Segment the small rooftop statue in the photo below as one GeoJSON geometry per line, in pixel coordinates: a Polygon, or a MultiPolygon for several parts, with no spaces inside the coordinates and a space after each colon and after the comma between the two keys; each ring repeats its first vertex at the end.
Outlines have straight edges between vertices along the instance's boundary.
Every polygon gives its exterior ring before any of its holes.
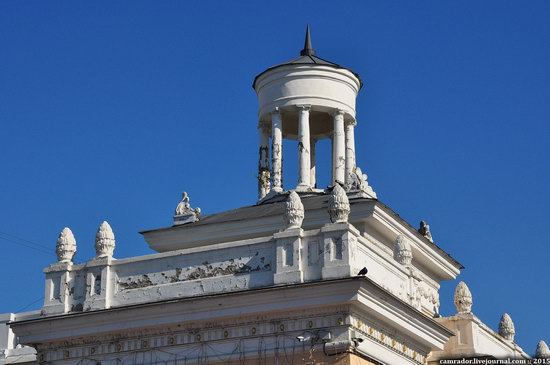
{"type": "Polygon", "coordinates": [[[515,334],[515,327],[513,322],[510,316],[506,313],[504,313],[501,318],[500,322],[499,323],[498,333],[507,340],[512,341],[514,340],[515,334]]]}
{"type": "Polygon", "coordinates": [[[473,301],[472,295],[467,285],[462,281],[457,285],[454,294],[454,302],[456,309],[458,313],[471,313],[473,301]]]}
{"type": "Polygon", "coordinates": [[[536,351],[535,354],[535,358],[541,359],[545,359],[550,358],[550,350],[546,342],[541,340],[537,345],[536,351]]]}
{"type": "Polygon", "coordinates": [[[350,206],[348,198],[345,191],[339,184],[335,184],[333,189],[329,198],[329,211],[330,219],[332,223],[344,223],[348,221],[348,217],[350,212],[350,206]]]}
{"type": "Polygon", "coordinates": [[[56,254],[59,262],[63,262],[68,263],[72,262],[74,256],[76,251],[76,241],[74,236],[71,230],[66,226],[60,233],[56,245],[56,254]]]}
{"type": "Polygon", "coordinates": [[[433,242],[433,239],[430,231],[430,227],[426,221],[422,220],[420,223],[420,227],[418,230],[418,232],[431,242],[433,242]]]}
{"type": "Polygon", "coordinates": [[[96,254],[96,258],[112,257],[114,252],[115,246],[115,237],[113,231],[111,227],[107,221],[103,221],[97,231],[96,236],[95,244],[96,254]]]}
{"type": "Polygon", "coordinates": [[[284,217],[287,224],[287,229],[296,228],[300,228],[302,224],[304,217],[304,207],[298,194],[293,190],[289,195],[287,202],[285,204],[285,212],[284,217]]]}
{"type": "Polygon", "coordinates": [[[362,173],[361,167],[355,167],[353,171],[350,173],[349,184],[346,185],[346,191],[361,191],[365,192],[369,194],[376,199],[376,194],[372,188],[368,183],[368,178],[367,174],[362,173]]]}
{"type": "Polygon", "coordinates": [[[395,243],[394,252],[394,256],[395,260],[401,264],[406,266],[411,264],[413,256],[410,244],[402,234],[398,235],[395,243]]]}
{"type": "Polygon", "coordinates": [[[181,201],[180,201],[175,210],[174,219],[174,225],[179,225],[187,223],[191,223],[199,220],[200,215],[201,211],[199,207],[192,209],[190,205],[190,200],[188,194],[185,192],[183,192],[181,201]]]}

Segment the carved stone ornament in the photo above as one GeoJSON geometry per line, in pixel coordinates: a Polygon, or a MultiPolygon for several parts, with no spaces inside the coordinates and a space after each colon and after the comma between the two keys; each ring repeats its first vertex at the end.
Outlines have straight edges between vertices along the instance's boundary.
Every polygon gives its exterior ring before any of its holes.
{"type": "Polygon", "coordinates": [[[270,173],[269,169],[265,168],[261,168],[259,171],[258,178],[260,193],[261,198],[265,197],[269,192],[270,190],[270,173]]]}
{"type": "Polygon", "coordinates": [[[294,191],[292,191],[289,196],[288,200],[285,204],[285,212],[284,217],[287,224],[287,229],[292,228],[300,228],[302,224],[304,217],[304,207],[298,194],[294,191]]]}
{"type": "Polygon", "coordinates": [[[103,220],[96,234],[95,246],[96,252],[96,258],[112,257],[114,252],[115,246],[115,236],[109,223],[103,220]]]}
{"type": "Polygon", "coordinates": [[[194,208],[196,209],[191,208],[189,196],[186,192],[183,192],[181,201],[180,201],[175,210],[174,217],[174,224],[176,225],[194,222],[199,220],[201,212],[200,208],[194,208]]]}
{"type": "Polygon", "coordinates": [[[420,227],[418,230],[418,232],[431,242],[433,242],[433,239],[430,231],[430,227],[426,221],[421,221],[420,223],[420,227]]]}
{"type": "Polygon", "coordinates": [[[188,214],[190,214],[193,212],[190,205],[190,200],[188,194],[185,192],[183,192],[181,201],[178,204],[175,210],[175,216],[180,216],[188,214]]]}
{"type": "Polygon", "coordinates": [[[413,257],[411,247],[409,242],[402,234],[398,235],[395,243],[394,252],[394,259],[398,262],[403,265],[411,265],[413,257]]]}
{"type": "Polygon", "coordinates": [[[550,350],[546,342],[541,340],[537,345],[537,346],[535,354],[535,358],[542,359],[550,358],[550,350]]]}
{"type": "Polygon", "coordinates": [[[473,301],[472,295],[467,285],[461,280],[455,289],[454,296],[454,302],[456,309],[458,313],[471,313],[473,301]]]}
{"type": "Polygon", "coordinates": [[[366,180],[365,180],[360,168],[356,166],[356,168],[349,172],[349,180],[348,178],[349,183],[346,186],[346,190],[349,191],[364,190],[364,186],[366,185],[366,180]]]}
{"type": "Polygon", "coordinates": [[[501,336],[510,341],[513,341],[515,336],[515,327],[513,322],[510,316],[506,313],[504,313],[500,320],[499,325],[498,332],[501,336]]]}
{"type": "Polygon", "coordinates": [[[331,194],[329,198],[329,207],[328,211],[330,216],[331,223],[344,223],[348,221],[348,217],[350,213],[350,206],[348,198],[344,189],[338,184],[336,184],[333,189],[331,194]]]}
{"type": "Polygon", "coordinates": [[[56,249],[56,254],[59,262],[72,262],[74,256],[76,252],[76,241],[74,236],[71,230],[66,226],[61,232],[57,240],[56,249]]]}

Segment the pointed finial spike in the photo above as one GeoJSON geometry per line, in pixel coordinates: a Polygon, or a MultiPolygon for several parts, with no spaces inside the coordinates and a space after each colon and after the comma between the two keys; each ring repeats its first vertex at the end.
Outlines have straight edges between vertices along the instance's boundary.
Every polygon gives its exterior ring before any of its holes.
{"type": "Polygon", "coordinates": [[[307,56],[315,55],[315,52],[312,46],[310,31],[309,25],[307,25],[305,39],[304,48],[300,53],[301,56],[309,55],[307,56]]]}

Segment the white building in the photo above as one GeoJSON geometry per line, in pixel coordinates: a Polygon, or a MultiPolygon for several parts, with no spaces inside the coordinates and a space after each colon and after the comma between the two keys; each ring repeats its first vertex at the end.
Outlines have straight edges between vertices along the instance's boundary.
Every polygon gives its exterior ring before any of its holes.
{"type": "MultiPolygon", "coordinates": [[[[439,290],[442,280],[455,280],[463,266],[433,242],[427,223],[416,230],[380,201],[356,162],[354,132],[357,121],[354,102],[363,83],[355,72],[316,56],[307,31],[305,45],[298,58],[270,68],[256,77],[253,85],[259,100],[258,204],[202,217],[199,209],[193,209],[186,193],[176,208],[173,226],[141,232],[156,254],[115,260],[115,237],[109,223],[102,223],[96,237],[96,257],[78,265],[72,261],[77,243],[70,229],[64,228],[57,242],[58,261],[45,269],[45,300],[41,311],[3,315],[0,345],[4,350],[0,364],[32,362],[46,364],[376,364],[434,364],[441,358],[484,357],[530,358],[514,341],[514,326],[508,315],[504,315],[497,333],[472,314],[472,296],[465,284],[459,283],[455,296],[457,314],[446,318],[439,315],[439,290]],[[316,183],[315,141],[325,138],[332,140],[332,186],[321,190],[316,183]],[[282,179],[282,157],[299,159],[298,186],[284,186],[282,179]],[[282,151],[283,138],[298,140],[297,151],[282,151]]],[[[548,356],[543,343],[539,356],[548,356]]]]}

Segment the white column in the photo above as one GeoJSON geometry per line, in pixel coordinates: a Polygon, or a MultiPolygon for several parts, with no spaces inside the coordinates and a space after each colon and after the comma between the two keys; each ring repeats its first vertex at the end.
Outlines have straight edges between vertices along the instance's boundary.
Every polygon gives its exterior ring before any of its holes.
{"type": "Polygon", "coordinates": [[[299,116],[298,125],[298,146],[299,160],[298,183],[297,190],[302,191],[310,190],[310,139],[309,116],[310,105],[298,106],[299,110],[298,112],[299,116]]]}
{"type": "Polygon", "coordinates": [[[346,145],[345,158],[345,179],[346,187],[350,186],[352,182],[351,178],[351,174],[354,173],[356,165],[355,153],[355,149],[354,128],[357,122],[353,121],[346,124],[345,129],[345,141],[346,145]]]}
{"type": "Polygon", "coordinates": [[[283,190],[282,187],[282,117],[278,107],[271,113],[272,123],[272,169],[271,173],[272,189],[277,192],[281,192],[283,190]]]}
{"type": "Polygon", "coordinates": [[[345,182],[345,143],[344,120],[344,111],[339,109],[333,113],[334,122],[333,145],[333,164],[332,181],[333,185],[339,182],[342,186],[345,182]]]}
{"type": "Polygon", "coordinates": [[[258,190],[259,200],[266,196],[269,192],[270,188],[269,157],[269,143],[268,126],[262,123],[260,123],[258,127],[259,135],[259,152],[258,175],[258,190]]]}
{"type": "Polygon", "coordinates": [[[311,138],[310,143],[310,186],[313,188],[317,187],[316,186],[316,155],[315,157],[316,149],[316,140],[315,138],[311,138]]]}

